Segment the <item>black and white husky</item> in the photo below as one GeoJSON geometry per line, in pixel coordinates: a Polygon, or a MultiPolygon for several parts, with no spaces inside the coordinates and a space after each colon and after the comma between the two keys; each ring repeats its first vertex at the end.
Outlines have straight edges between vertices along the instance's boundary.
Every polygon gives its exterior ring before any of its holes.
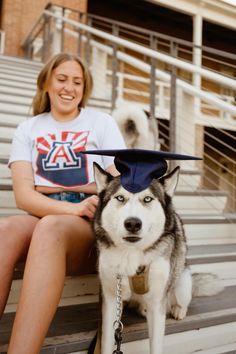
{"type": "Polygon", "coordinates": [[[172,197],[178,181],[179,167],[175,168],[172,172],[158,180],[153,180],[148,188],[138,193],[129,192],[121,186],[119,177],[112,177],[104,171],[98,165],[94,165],[95,177],[100,200],[94,220],[94,230],[97,238],[99,253],[99,273],[102,289],[103,298],[102,311],[102,327],[101,354],[112,354],[114,342],[113,324],[116,319],[116,293],[117,285],[116,280],[118,273],[122,279],[122,300],[136,303],[139,311],[147,317],[151,354],[161,354],[163,350],[163,342],[165,326],[166,312],[169,311],[176,320],[184,319],[193,295],[212,295],[222,290],[222,288],[213,275],[206,274],[204,279],[200,276],[201,283],[205,284],[202,290],[197,285],[200,275],[192,275],[186,264],[186,239],[182,223],[180,218],[173,208],[172,197]],[[133,279],[139,272],[144,272],[147,282],[141,295],[134,292],[133,279]]]}

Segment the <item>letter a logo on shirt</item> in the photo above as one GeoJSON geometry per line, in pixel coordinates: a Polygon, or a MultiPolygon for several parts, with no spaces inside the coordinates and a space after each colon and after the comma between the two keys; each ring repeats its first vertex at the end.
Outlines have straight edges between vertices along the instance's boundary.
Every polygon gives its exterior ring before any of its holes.
{"type": "Polygon", "coordinates": [[[85,150],[85,146],[89,132],[84,131],[82,132],[63,132],[57,135],[55,134],[49,134],[44,137],[38,137],[36,142],[38,151],[37,166],[37,174],[54,184],[62,186],[74,186],[86,184],[88,182],[87,161],[86,155],[79,153],[83,150],[85,150]]]}
{"type": "Polygon", "coordinates": [[[55,141],[57,142],[53,142],[51,151],[47,154],[47,156],[43,161],[43,166],[44,170],[56,169],[56,170],[60,169],[69,168],[80,168],[81,166],[81,157],[77,157],[75,153],[72,148],[72,142],[61,142],[55,141]]]}

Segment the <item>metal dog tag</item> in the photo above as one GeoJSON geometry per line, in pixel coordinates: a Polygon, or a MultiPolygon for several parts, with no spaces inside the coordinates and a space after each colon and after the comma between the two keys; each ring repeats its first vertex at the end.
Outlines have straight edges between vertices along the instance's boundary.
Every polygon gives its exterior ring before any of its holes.
{"type": "Polygon", "coordinates": [[[144,270],[135,275],[131,277],[129,277],[129,280],[130,286],[133,292],[141,295],[147,293],[149,290],[149,268],[147,269],[146,270],[144,266],[144,270]]]}

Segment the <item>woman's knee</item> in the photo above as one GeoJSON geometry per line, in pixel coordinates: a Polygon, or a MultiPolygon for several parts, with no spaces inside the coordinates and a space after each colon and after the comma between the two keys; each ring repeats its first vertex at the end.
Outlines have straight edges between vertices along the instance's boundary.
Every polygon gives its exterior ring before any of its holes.
{"type": "Polygon", "coordinates": [[[38,223],[33,235],[33,240],[39,245],[37,246],[42,248],[42,249],[61,246],[64,247],[66,254],[73,252],[80,245],[86,244],[90,245],[94,242],[94,238],[92,235],[91,226],[85,221],[73,216],[67,215],[49,215],[42,218],[38,223]]]}
{"type": "Polygon", "coordinates": [[[13,248],[24,236],[25,235],[24,228],[19,227],[19,221],[14,217],[10,217],[6,218],[0,219],[0,243],[2,247],[4,244],[8,244],[8,247],[11,247],[12,244],[13,248]]]}
{"type": "Polygon", "coordinates": [[[0,240],[1,256],[16,261],[22,257],[27,252],[30,242],[31,234],[27,226],[26,230],[23,225],[24,225],[19,218],[11,217],[0,219],[0,240]]]}
{"type": "Polygon", "coordinates": [[[11,243],[13,243],[12,231],[12,225],[9,219],[11,218],[3,218],[1,219],[0,220],[0,242],[1,248],[10,247],[11,247],[11,243]]]}
{"type": "Polygon", "coordinates": [[[45,245],[64,242],[65,240],[66,231],[63,224],[63,216],[55,215],[48,215],[40,219],[34,231],[33,238],[33,240],[40,244],[45,245]]]}

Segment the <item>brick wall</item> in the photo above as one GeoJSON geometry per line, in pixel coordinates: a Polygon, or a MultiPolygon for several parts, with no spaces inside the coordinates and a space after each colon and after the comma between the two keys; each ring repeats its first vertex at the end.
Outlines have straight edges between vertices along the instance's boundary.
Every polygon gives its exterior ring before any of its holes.
{"type": "MultiPolygon", "coordinates": [[[[3,0],[2,12],[1,19],[2,29],[6,32],[5,54],[15,56],[23,56],[23,52],[21,48],[22,41],[23,41],[37,19],[38,19],[44,8],[48,4],[49,0],[39,0],[35,1],[29,0],[3,0]]],[[[60,5],[81,11],[82,12],[87,12],[87,0],[55,0],[57,1],[51,4],[60,5]]]]}

